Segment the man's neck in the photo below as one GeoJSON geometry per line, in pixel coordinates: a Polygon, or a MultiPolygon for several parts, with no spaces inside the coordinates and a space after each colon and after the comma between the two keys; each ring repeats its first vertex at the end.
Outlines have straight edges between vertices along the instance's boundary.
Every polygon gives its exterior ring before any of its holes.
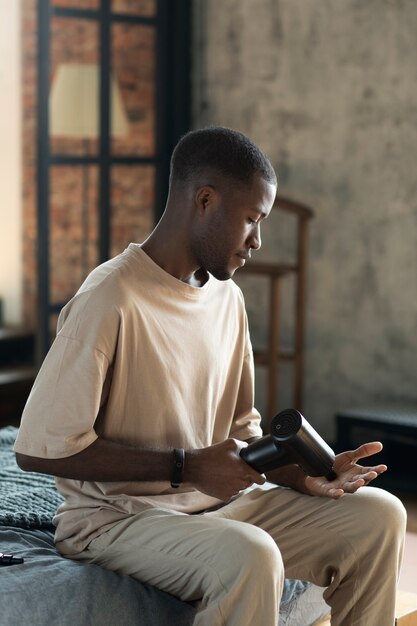
{"type": "Polygon", "coordinates": [[[187,244],[176,239],[169,233],[164,231],[164,229],[161,222],[158,226],[141,246],[144,252],[158,265],[165,271],[183,282],[195,287],[201,287],[208,281],[208,273],[196,264],[191,257],[187,244]]]}

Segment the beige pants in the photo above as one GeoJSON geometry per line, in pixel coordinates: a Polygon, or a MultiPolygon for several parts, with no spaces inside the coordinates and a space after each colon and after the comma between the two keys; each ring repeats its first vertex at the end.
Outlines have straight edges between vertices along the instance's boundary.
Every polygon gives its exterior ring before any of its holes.
{"type": "Polygon", "coordinates": [[[346,495],[338,500],[306,496],[292,490],[268,484],[248,491],[218,510],[196,515],[181,514],[159,509],[152,509],[123,520],[91,542],[87,550],[77,557],[148,583],[187,601],[203,599],[195,619],[194,626],[277,626],[279,605],[284,577],[307,580],[326,588],[324,598],[330,606],[333,626],[393,626],[396,586],[402,554],[406,516],[404,508],[399,500],[387,492],[370,487],[363,488],[353,495],[346,495]]]}

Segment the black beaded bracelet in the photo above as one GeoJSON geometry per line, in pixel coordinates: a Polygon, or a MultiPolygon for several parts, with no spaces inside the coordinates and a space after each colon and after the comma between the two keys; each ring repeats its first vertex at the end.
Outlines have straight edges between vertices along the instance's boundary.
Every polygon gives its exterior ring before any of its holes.
{"type": "Polygon", "coordinates": [[[184,469],[185,459],[185,450],[182,448],[175,448],[173,451],[173,456],[174,464],[172,477],[171,482],[171,487],[175,488],[179,487],[183,480],[184,469]]]}

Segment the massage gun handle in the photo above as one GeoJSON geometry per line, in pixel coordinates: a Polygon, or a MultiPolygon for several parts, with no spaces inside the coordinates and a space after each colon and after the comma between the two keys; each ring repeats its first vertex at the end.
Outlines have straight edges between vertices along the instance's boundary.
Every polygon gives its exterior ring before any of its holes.
{"type": "Polygon", "coordinates": [[[241,458],[258,472],[263,473],[277,468],[294,462],[287,450],[282,446],[276,444],[271,435],[267,435],[241,449],[240,454],[241,458]]]}

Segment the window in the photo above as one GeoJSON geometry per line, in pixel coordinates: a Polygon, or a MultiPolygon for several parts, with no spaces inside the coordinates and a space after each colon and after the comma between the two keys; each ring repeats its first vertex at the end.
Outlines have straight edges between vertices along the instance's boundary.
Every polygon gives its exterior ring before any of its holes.
{"type": "Polygon", "coordinates": [[[39,360],[45,355],[50,343],[51,322],[62,307],[73,295],[92,267],[123,250],[130,242],[144,239],[163,210],[167,189],[170,153],[179,136],[188,130],[190,103],[189,74],[190,9],[189,0],[39,0],[38,5],[38,266],[38,304],[39,360]]]}

